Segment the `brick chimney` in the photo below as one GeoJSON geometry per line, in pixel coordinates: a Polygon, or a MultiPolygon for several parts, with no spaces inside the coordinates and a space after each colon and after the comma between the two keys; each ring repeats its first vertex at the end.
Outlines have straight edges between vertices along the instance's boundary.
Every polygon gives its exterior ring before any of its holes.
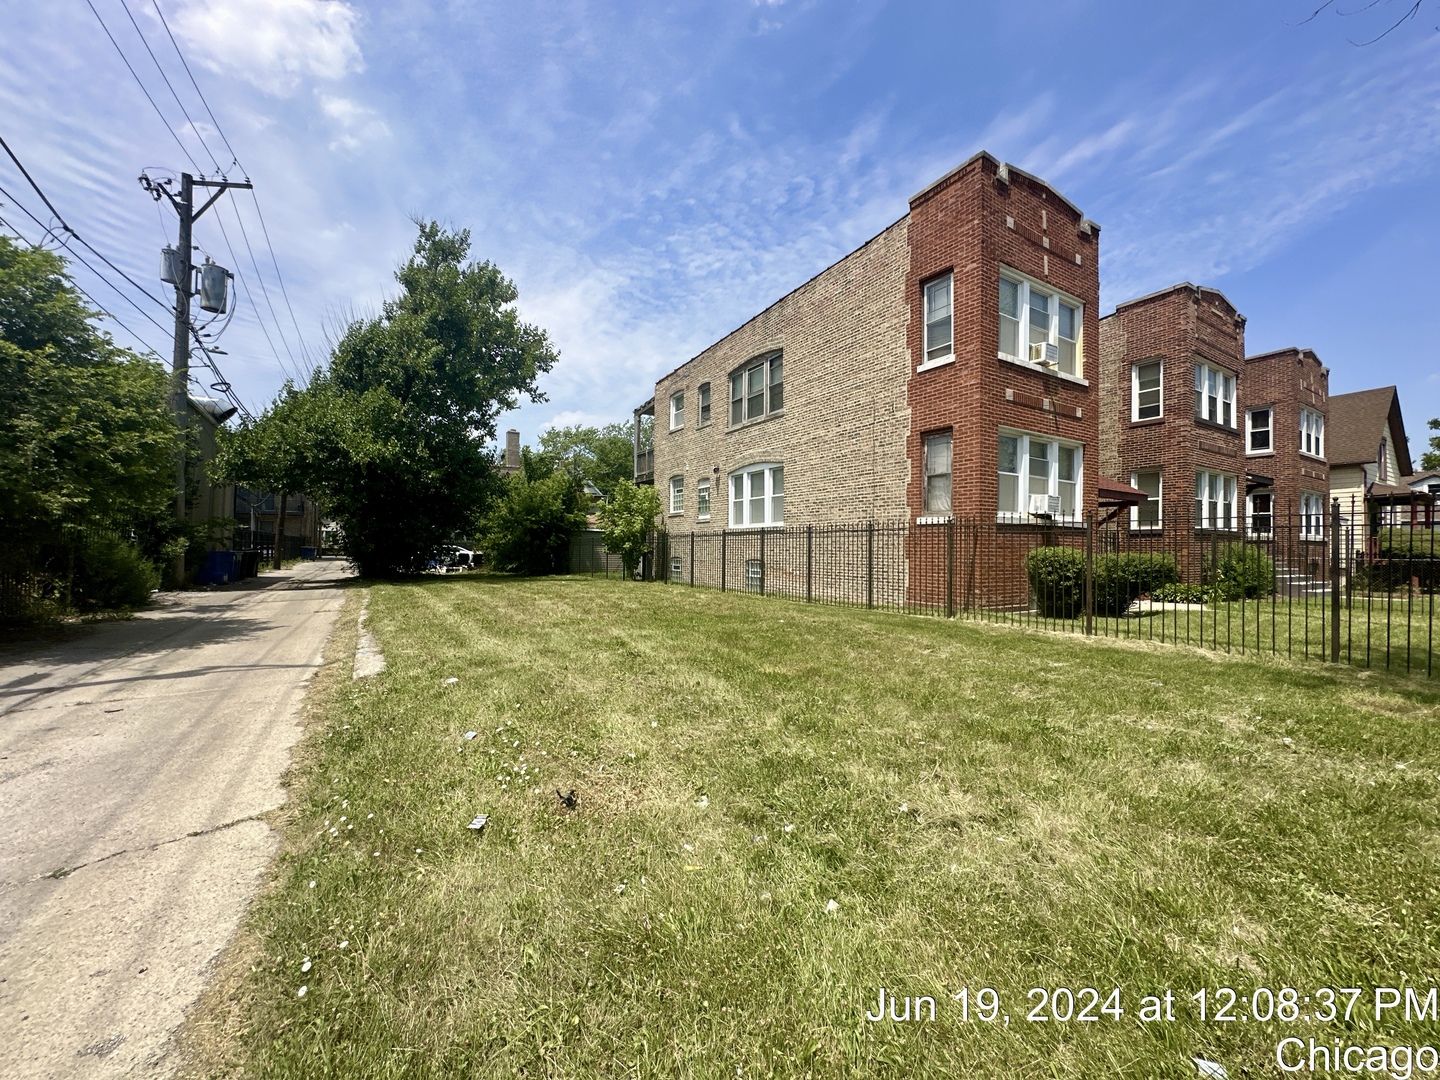
{"type": "Polygon", "coordinates": [[[516,428],[507,429],[504,462],[504,468],[508,471],[518,471],[521,467],[520,444],[520,434],[516,428]]]}

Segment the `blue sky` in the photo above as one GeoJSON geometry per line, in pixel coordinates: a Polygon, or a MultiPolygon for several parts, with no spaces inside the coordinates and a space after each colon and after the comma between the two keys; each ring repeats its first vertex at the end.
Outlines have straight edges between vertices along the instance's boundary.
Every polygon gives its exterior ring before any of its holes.
{"type": "MultiPolygon", "coordinates": [[[[254,182],[299,328],[291,322],[249,197],[201,221],[197,241],[243,277],[222,370],[253,409],[304,363],[298,338],[318,357],[347,316],[376,309],[413,237],[413,215],[470,228],[475,256],[494,260],[519,286],[523,315],[549,329],[562,358],[542,384],[550,399],[506,417],[530,440],[548,424],[623,420],[668,371],[902,215],[909,196],[980,148],[1048,179],[1102,227],[1102,314],[1127,298],[1186,279],[1222,289],[1248,318],[1247,349],[1307,345],[1331,367],[1331,393],[1397,383],[1414,452],[1424,448],[1426,418],[1440,415],[1440,261],[1440,0],[1375,45],[1356,47],[1402,15],[1410,0],[1301,24],[1316,0],[1048,0],[1023,4],[853,0],[713,0],[707,3],[292,0],[158,0],[220,124],[254,182]],[[239,231],[242,224],[258,256],[253,268],[239,231]]],[[[84,0],[0,0],[0,131],[75,230],[155,292],[158,255],[174,224],[135,184],[141,168],[174,173],[186,165],[178,142],[213,172],[199,138],[229,161],[148,0],[91,0],[168,119],[161,122],[84,0]],[[126,15],[126,3],[192,116],[188,125],[126,15]]],[[[80,283],[167,357],[169,339],[82,268],[80,283]]],[[[10,163],[0,158],[0,183],[40,218],[49,217],[10,163]]],[[[42,231],[9,204],[0,214],[32,239],[42,231]]]]}

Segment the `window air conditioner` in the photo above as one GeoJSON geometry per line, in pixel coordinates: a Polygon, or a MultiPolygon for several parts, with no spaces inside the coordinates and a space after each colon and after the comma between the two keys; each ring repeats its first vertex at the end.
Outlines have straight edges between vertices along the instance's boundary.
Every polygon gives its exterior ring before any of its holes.
{"type": "Polygon", "coordinates": [[[1060,511],[1060,497],[1055,495],[1029,494],[1029,513],[1033,516],[1048,516],[1053,517],[1058,515],[1060,511]]]}
{"type": "Polygon", "coordinates": [[[1058,366],[1058,346],[1052,343],[1032,343],[1030,347],[1031,353],[1031,361],[1037,364],[1052,367],[1058,366]]]}

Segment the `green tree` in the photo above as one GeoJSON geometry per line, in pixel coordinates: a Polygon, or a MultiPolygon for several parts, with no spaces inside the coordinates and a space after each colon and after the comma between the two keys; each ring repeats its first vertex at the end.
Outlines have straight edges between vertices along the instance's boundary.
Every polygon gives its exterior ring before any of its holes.
{"type": "MultiPolygon", "coordinates": [[[[167,407],[167,375],[159,365],[118,347],[96,324],[97,315],[85,305],[58,255],[0,238],[0,529],[8,562],[49,569],[69,582],[80,568],[134,561],[133,551],[85,561],[76,538],[99,525],[125,532],[170,511],[179,441],[167,407]]],[[[145,567],[128,564],[122,573],[136,580],[149,580],[145,567]]],[[[95,582],[96,593],[105,592],[104,583],[95,582]]]]}
{"type": "MultiPolygon", "coordinates": [[[[1423,470],[1440,469],[1440,434],[1430,436],[1428,443],[1429,449],[1422,454],[1419,467],[1423,470]]],[[[1430,431],[1440,432],[1440,418],[1433,418],[1428,421],[1428,427],[1430,431]]]]}
{"type": "MultiPolygon", "coordinates": [[[[289,446],[284,484],[318,497],[343,528],[348,555],[363,575],[382,576],[422,570],[445,543],[473,534],[500,485],[485,447],[493,441],[497,416],[517,406],[522,394],[541,402],[537,381],[558,359],[544,331],[520,320],[514,306],[518,291],[490,262],[468,262],[469,231],[451,232],[430,221],[421,224],[411,257],[396,272],[400,293],[385,303],[380,316],[351,323],[336,345],[329,362],[303,390],[293,392],[294,406],[281,400],[239,438],[244,445],[231,451],[233,462],[264,460],[266,446],[289,446]]],[[[248,481],[244,467],[236,463],[232,478],[248,481]]]]}
{"type": "Polygon", "coordinates": [[[579,425],[550,429],[541,434],[539,440],[542,451],[563,462],[578,479],[591,481],[607,498],[612,496],[620,480],[634,480],[634,452],[633,429],[625,423],[613,423],[600,428],[579,425]]]}
{"type": "Polygon", "coordinates": [[[578,481],[563,470],[555,469],[547,476],[532,477],[523,472],[506,478],[504,494],[488,517],[484,540],[485,556],[495,569],[533,575],[564,573],[568,568],[570,538],[575,531],[585,526],[585,516],[580,507],[580,495],[578,481]]]}
{"type": "Polygon", "coordinates": [[[638,487],[629,480],[621,479],[617,485],[610,501],[600,508],[599,515],[605,547],[620,557],[627,577],[633,576],[648,548],[648,539],[655,527],[655,520],[661,511],[660,499],[654,488],[647,485],[638,487]]]}

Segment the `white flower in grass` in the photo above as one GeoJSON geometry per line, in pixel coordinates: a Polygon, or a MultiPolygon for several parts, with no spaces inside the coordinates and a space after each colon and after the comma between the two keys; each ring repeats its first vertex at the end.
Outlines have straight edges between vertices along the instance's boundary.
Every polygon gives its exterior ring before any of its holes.
{"type": "Polygon", "coordinates": [[[793,832],[795,827],[793,824],[786,824],[783,829],[784,832],[788,834],[793,832]]]}
{"type": "Polygon", "coordinates": [[[899,805],[898,811],[905,814],[909,810],[907,802],[902,801],[899,805]]]}
{"type": "Polygon", "coordinates": [[[312,965],[310,957],[306,956],[303,961],[300,969],[302,973],[306,973],[311,969],[312,965]]]}
{"type": "Polygon", "coordinates": [[[316,887],[316,881],[312,880],[308,883],[308,887],[312,889],[316,887]]]}
{"type": "Polygon", "coordinates": [[[649,723],[652,728],[658,728],[658,722],[653,720],[649,723]]]}
{"type": "Polygon", "coordinates": [[[308,986],[302,985],[297,992],[297,998],[303,998],[308,991],[308,986]]]}
{"type": "Polygon", "coordinates": [[[349,943],[348,939],[340,941],[338,948],[343,949],[348,947],[349,943]]]}
{"type": "Polygon", "coordinates": [[[701,809],[707,809],[709,805],[708,795],[702,795],[695,803],[696,806],[701,809]]]}

